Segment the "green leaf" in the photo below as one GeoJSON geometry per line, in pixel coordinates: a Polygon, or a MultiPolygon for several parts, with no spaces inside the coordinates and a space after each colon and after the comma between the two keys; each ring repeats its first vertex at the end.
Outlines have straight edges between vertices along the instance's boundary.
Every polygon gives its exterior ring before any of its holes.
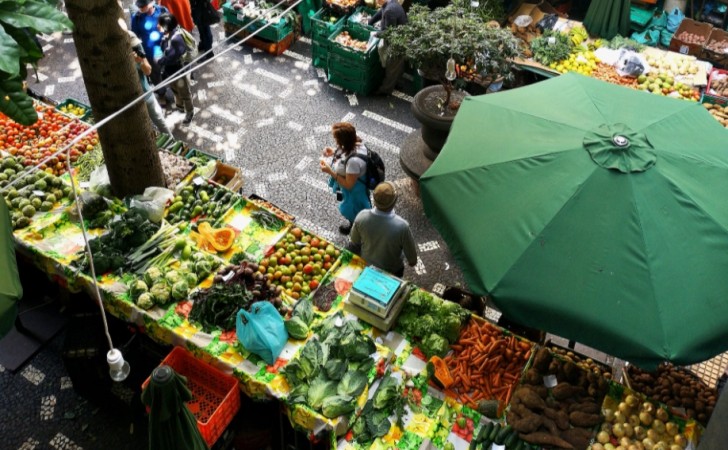
{"type": "Polygon", "coordinates": [[[0,73],[0,112],[4,113],[13,120],[23,125],[29,126],[36,122],[38,117],[34,107],[32,99],[22,90],[22,81],[19,76],[9,77],[6,74],[0,73]]]}
{"type": "Polygon", "coordinates": [[[41,33],[50,33],[72,29],[73,25],[69,18],[55,7],[43,2],[29,0],[25,2],[8,2],[0,3],[0,22],[9,24],[18,28],[29,28],[41,33]]]}
{"type": "Polygon", "coordinates": [[[27,29],[19,29],[8,24],[3,24],[4,31],[12,37],[19,46],[20,57],[22,66],[24,61],[29,62],[33,62],[37,61],[43,57],[43,51],[33,38],[32,39],[33,34],[29,33],[27,29]]]}
{"type": "Polygon", "coordinates": [[[20,53],[18,43],[0,26],[0,70],[11,75],[18,75],[20,68],[19,60],[20,58],[20,53]]]}

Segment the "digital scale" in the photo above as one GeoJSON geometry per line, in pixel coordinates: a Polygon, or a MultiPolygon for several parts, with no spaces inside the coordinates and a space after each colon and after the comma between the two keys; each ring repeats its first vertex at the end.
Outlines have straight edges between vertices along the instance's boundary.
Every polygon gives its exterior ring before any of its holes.
{"type": "Polygon", "coordinates": [[[406,295],[409,291],[409,283],[371,266],[367,266],[353,284],[344,305],[344,309],[361,319],[385,331],[389,330],[395,321],[405,302],[406,295]]]}

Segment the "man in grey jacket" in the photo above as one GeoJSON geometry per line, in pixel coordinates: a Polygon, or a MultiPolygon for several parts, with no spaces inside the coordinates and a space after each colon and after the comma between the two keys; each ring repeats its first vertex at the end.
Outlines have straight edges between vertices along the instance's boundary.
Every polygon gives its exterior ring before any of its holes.
{"type": "Polygon", "coordinates": [[[408,222],[393,212],[397,198],[395,186],[391,183],[385,181],[376,186],[373,192],[374,208],[361,211],[356,217],[351,230],[350,237],[352,244],[361,246],[361,256],[369,264],[379,268],[399,277],[404,275],[403,254],[410,266],[414,266],[417,262],[417,254],[415,242],[408,222]]]}

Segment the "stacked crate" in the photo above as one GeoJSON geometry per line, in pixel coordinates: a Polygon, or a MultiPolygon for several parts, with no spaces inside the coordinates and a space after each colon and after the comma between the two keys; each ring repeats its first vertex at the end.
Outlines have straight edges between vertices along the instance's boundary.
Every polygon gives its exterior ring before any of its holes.
{"type": "Polygon", "coordinates": [[[360,26],[346,25],[334,31],[329,37],[328,68],[328,82],[353,92],[365,95],[369,94],[380,85],[383,77],[383,69],[380,63],[377,47],[379,39],[372,36],[373,31],[360,26]],[[336,42],[336,36],[347,31],[352,38],[370,43],[365,51],[360,51],[336,42]]]}
{"type": "Polygon", "coordinates": [[[329,38],[334,31],[341,28],[345,22],[346,18],[345,16],[338,17],[332,10],[326,8],[322,8],[311,17],[311,36],[312,62],[315,67],[326,69],[328,68],[329,38]]]}

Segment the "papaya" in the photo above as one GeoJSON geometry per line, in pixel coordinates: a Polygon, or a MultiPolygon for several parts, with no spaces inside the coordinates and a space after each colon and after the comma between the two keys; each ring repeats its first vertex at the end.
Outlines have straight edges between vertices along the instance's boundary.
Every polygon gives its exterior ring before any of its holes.
{"type": "Polygon", "coordinates": [[[219,252],[223,252],[227,250],[232,246],[235,236],[234,231],[230,228],[225,227],[225,228],[218,229],[213,231],[213,235],[212,244],[215,249],[219,252]]]}

